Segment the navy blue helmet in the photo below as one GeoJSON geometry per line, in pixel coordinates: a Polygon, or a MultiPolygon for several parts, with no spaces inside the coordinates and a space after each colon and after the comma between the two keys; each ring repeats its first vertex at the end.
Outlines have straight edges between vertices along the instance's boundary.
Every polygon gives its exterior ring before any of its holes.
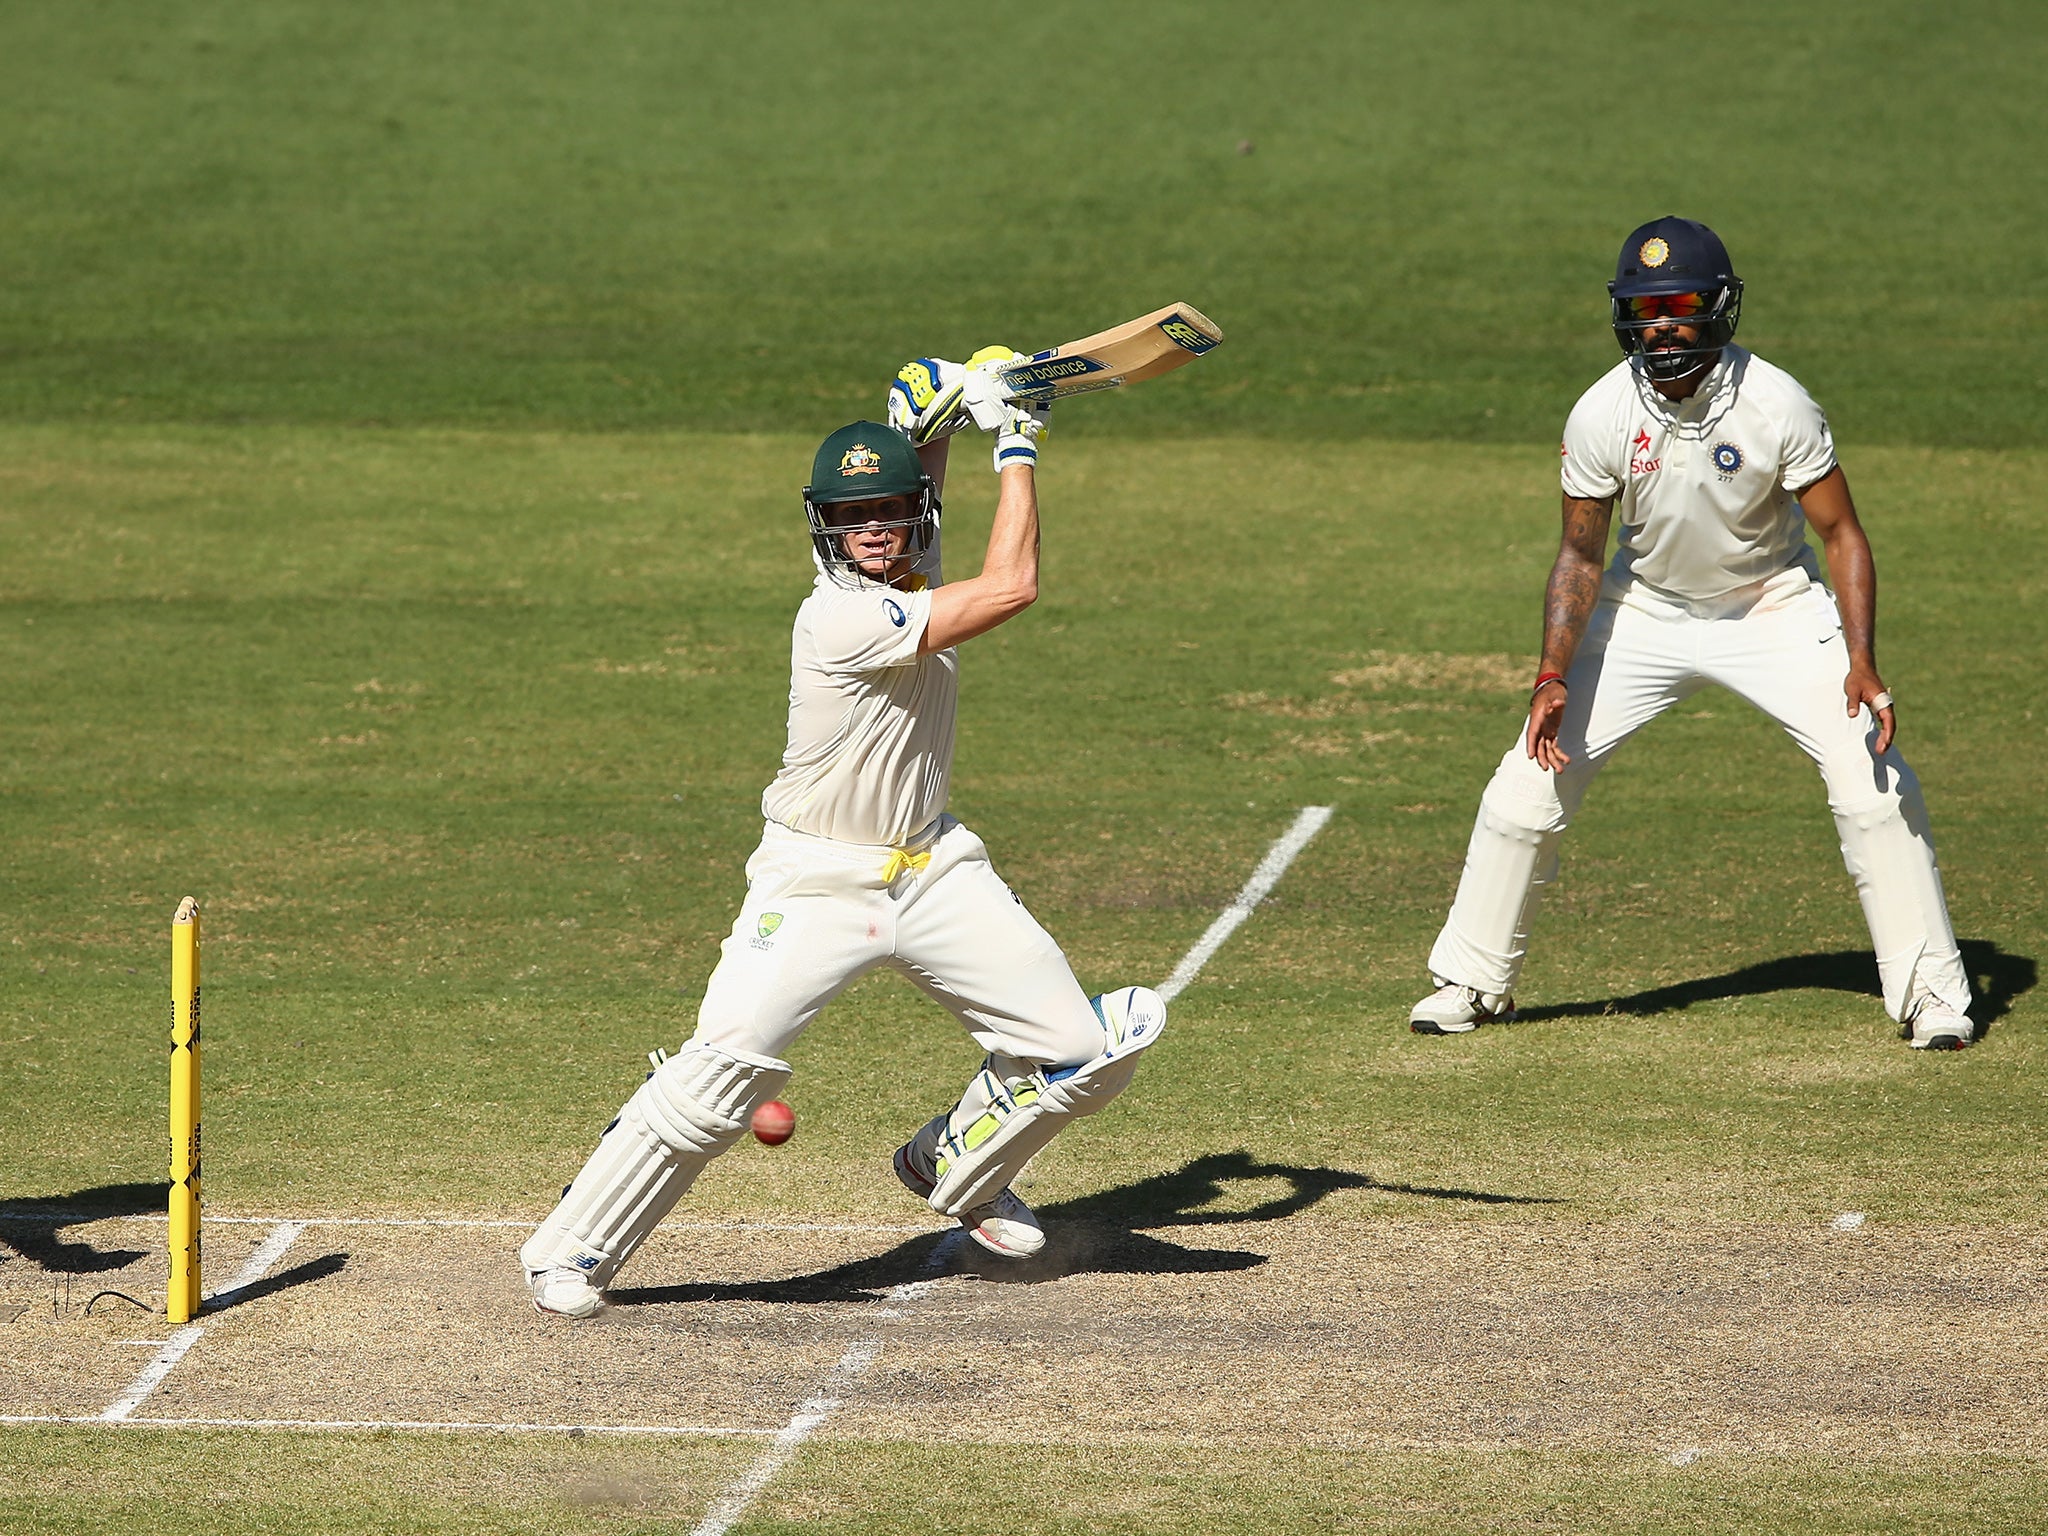
{"type": "Polygon", "coordinates": [[[1637,228],[1624,242],[1610,289],[1613,330],[1625,356],[1642,357],[1644,370],[1653,380],[1679,380],[1708,364],[1732,338],[1738,326],[1743,286],[1719,237],[1703,223],[1667,215],[1637,228]],[[1662,337],[1655,347],[1645,346],[1645,333],[1674,323],[1698,328],[1698,340],[1690,346],[1674,346],[1662,337]]]}

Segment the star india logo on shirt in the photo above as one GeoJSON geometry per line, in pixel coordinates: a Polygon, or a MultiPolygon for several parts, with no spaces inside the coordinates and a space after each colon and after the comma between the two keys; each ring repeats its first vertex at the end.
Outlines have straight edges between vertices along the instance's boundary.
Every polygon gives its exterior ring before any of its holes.
{"type": "Polygon", "coordinates": [[[880,473],[882,466],[881,456],[863,443],[856,443],[849,448],[840,461],[839,472],[842,476],[880,473]]]}

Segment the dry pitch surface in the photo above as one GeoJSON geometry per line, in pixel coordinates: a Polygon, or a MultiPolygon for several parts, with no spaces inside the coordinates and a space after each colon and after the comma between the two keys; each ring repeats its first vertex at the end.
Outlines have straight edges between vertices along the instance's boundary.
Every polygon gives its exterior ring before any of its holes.
{"type": "MultiPolygon", "coordinates": [[[[611,1310],[587,1325],[542,1320],[525,1304],[508,1226],[311,1225],[242,1301],[208,1317],[204,1335],[135,1413],[135,1420],[395,1421],[775,1434],[827,1382],[843,1404],[817,1436],[941,1443],[971,1421],[981,1442],[1249,1442],[1342,1449],[1590,1449],[1662,1454],[2048,1453],[2048,1232],[1869,1225],[1853,1231],[1753,1225],[1569,1224],[1516,1212],[1437,1221],[1333,1221],[1300,1189],[1244,1214],[1172,1216],[1144,1231],[1074,1213],[1059,1223],[1047,1258],[1006,1266],[934,1228],[669,1225],[637,1259],[611,1310]],[[871,1367],[833,1374],[863,1343],[874,1346],[871,1367]]],[[[5,1232],[28,1253],[0,1266],[0,1300],[12,1367],[0,1381],[0,1414],[95,1418],[128,1387],[167,1327],[99,1289],[160,1299],[165,1272],[161,1223],[128,1218],[5,1232]],[[106,1267],[65,1284],[32,1261],[34,1244],[52,1237],[106,1267]]],[[[213,1274],[232,1274],[271,1226],[216,1224],[208,1241],[213,1274]]]]}

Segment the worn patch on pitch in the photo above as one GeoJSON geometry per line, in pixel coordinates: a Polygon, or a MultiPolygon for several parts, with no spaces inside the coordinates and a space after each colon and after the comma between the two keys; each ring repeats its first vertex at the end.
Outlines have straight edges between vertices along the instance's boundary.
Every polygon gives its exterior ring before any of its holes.
{"type": "MultiPolygon", "coordinates": [[[[848,1384],[825,1437],[1113,1442],[1233,1439],[1352,1448],[1576,1447],[1639,1451],[2048,1452],[2048,1233],[1867,1226],[1855,1232],[1753,1225],[1572,1224],[1504,1209],[1453,1221],[1194,1216],[1143,1230],[1050,1209],[1048,1256],[1014,1267],[957,1242],[933,1286],[906,1299],[890,1289],[929,1276],[938,1232],[668,1226],[638,1256],[610,1311],[574,1325],[533,1314],[518,1279],[515,1231],[502,1228],[309,1227],[272,1271],[279,1284],[208,1320],[204,1336],[135,1417],[167,1417],[668,1426],[764,1433],[780,1429],[856,1343],[875,1344],[874,1364],[848,1384]]],[[[149,1353],[126,1339],[162,1337],[162,1319],[81,1312],[50,1303],[51,1275],[7,1264],[4,1301],[29,1308],[7,1330],[13,1367],[0,1382],[0,1413],[97,1414],[132,1378],[149,1353]]],[[[162,1228],[108,1221],[72,1233],[153,1251],[104,1284],[160,1295],[162,1228]]],[[[229,1226],[208,1239],[224,1268],[267,1229],[229,1226]]]]}
{"type": "Polygon", "coordinates": [[[1448,1223],[1343,1224],[1310,1220],[1199,1229],[1204,1249],[1263,1254],[1262,1264],[1147,1274],[1138,1234],[1063,1233],[1065,1279],[943,1291],[891,1347],[836,1427],[839,1434],[925,1436],[971,1420],[981,1438],[1043,1439],[1047,1423],[1084,1442],[1160,1436],[1351,1447],[1581,1447],[1619,1450],[2043,1452],[2048,1433],[2048,1234],[1867,1227],[1857,1234],[1754,1226],[1571,1225],[1511,1218],[1448,1223]]]}

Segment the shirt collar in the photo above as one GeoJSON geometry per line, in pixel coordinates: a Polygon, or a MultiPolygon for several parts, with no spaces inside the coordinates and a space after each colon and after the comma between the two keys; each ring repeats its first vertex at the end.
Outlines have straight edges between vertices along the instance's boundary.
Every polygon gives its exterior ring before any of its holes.
{"type": "Polygon", "coordinates": [[[1731,379],[1737,365],[1736,348],[1731,344],[1724,345],[1718,358],[1709,368],[1692,394],[1681,400],[1672,400],[1657,390],[1645,372],[1639,366],[1633,369],[1639,393],[1646,403],[1664,414],[1673,416],[1701,414],[1709,407],[1731,379]]]}

